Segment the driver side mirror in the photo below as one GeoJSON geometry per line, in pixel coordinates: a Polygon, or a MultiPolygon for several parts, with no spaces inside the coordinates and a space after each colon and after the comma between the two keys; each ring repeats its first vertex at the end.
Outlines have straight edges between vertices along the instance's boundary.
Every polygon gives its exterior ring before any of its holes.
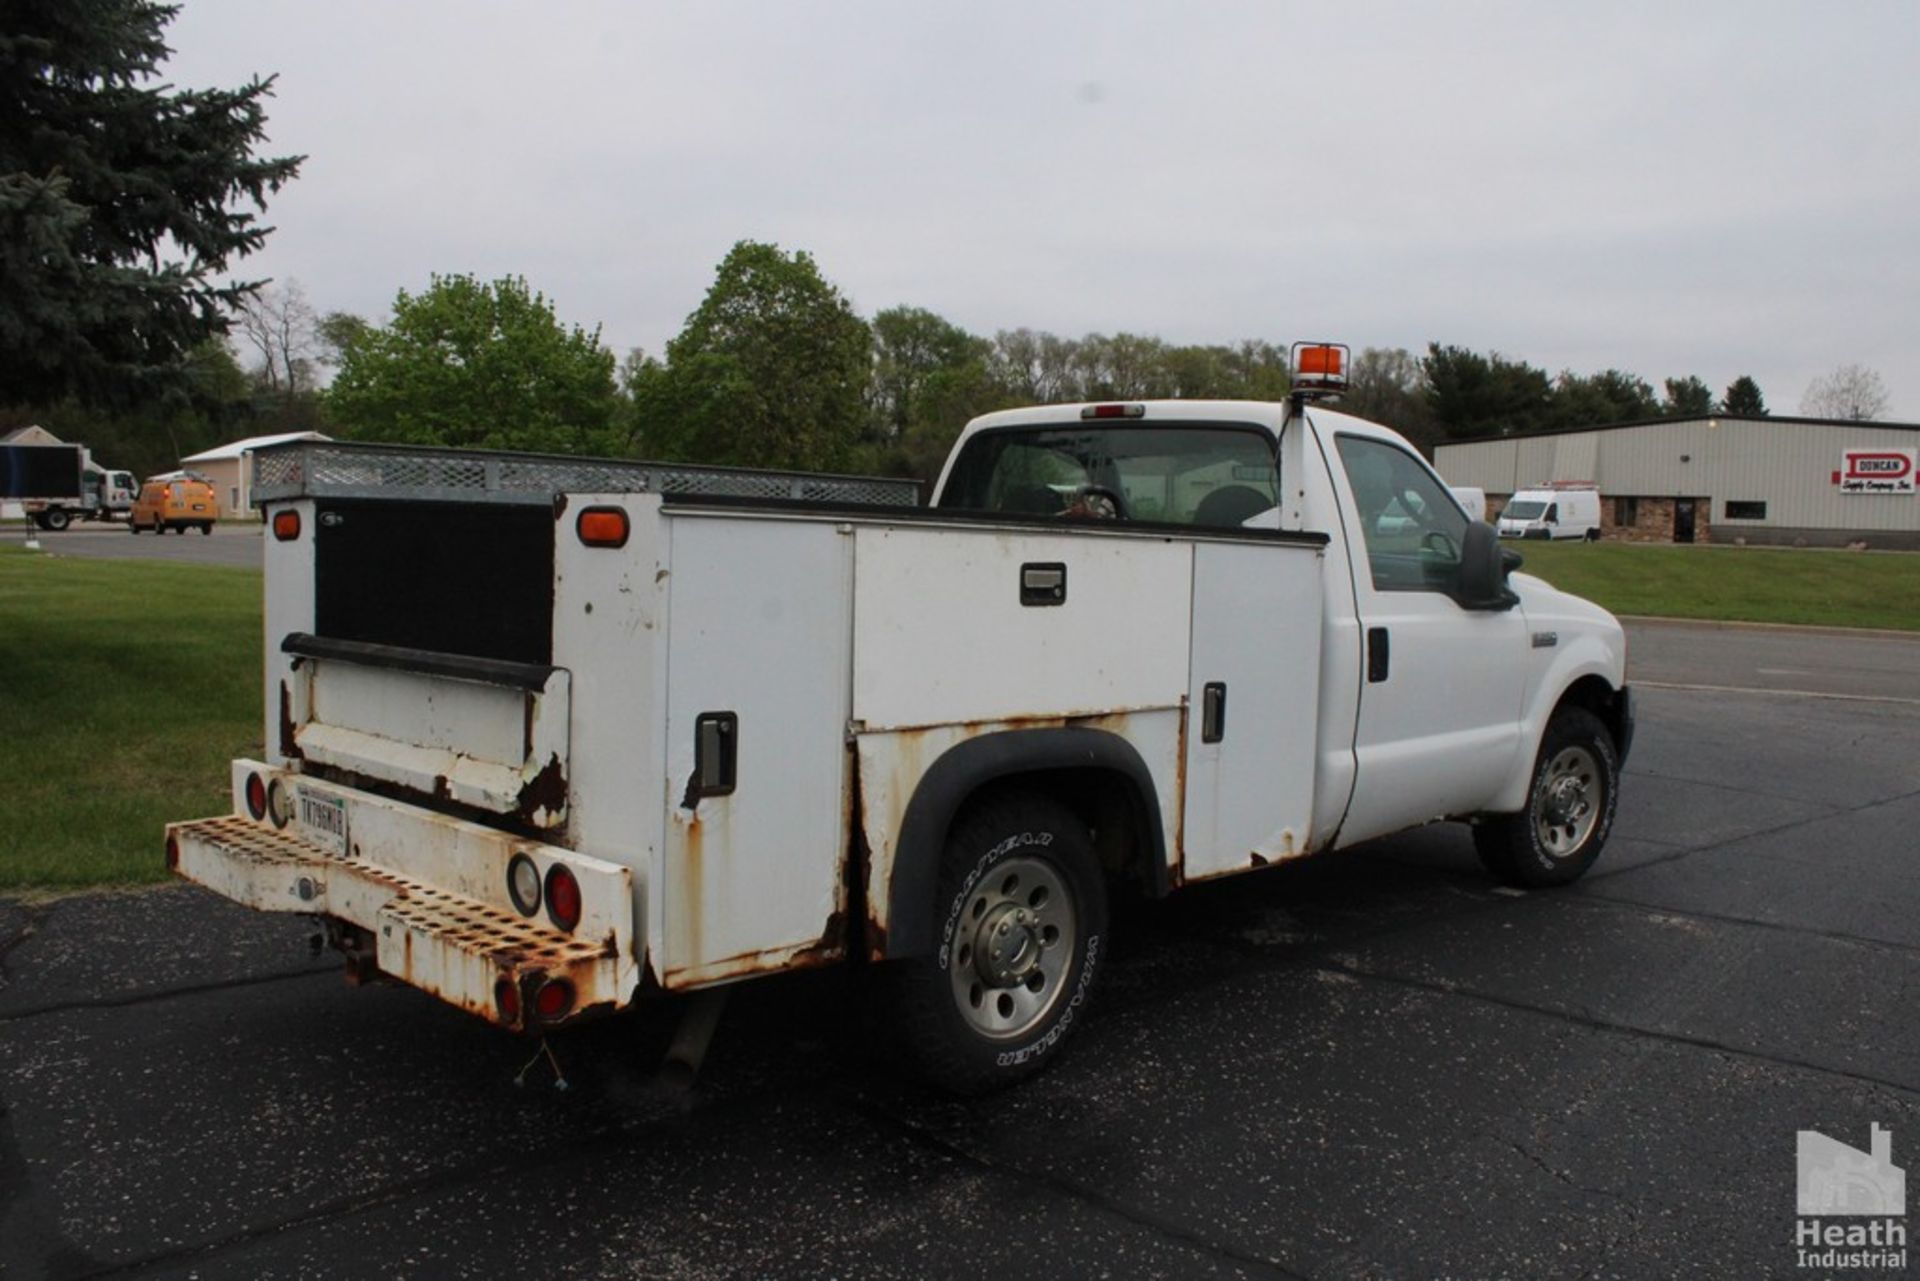
{"type": "Polygon", "coordinates": [[[1505,611],[1518,603],[1518,597],[1507,584],[1507,576],[1525,562],[1519,553],[1501,546],[1494,528],[1483,520],[1469,523],[1464,536],[1455,599],[1465,609],[1480,611],[1505,611]]]}

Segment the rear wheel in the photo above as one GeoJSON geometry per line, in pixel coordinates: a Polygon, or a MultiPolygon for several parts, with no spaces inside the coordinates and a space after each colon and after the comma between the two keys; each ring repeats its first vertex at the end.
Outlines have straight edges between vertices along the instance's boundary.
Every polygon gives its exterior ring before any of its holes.
{"type": "Polygon", "coordinates": [[[42,519],[42,525],[45,529],[56,532],[63,531],[69,527],[71,517],[66,510],[59,508],[50,508],[44,512],[42,519]]]}
{"type": "Polygon", "coordinates": [[[1475,847],[1484,865],[1500,880],[1529,888],[1568,884],[1582,876],[1597,858],[1608,837],[1615,810],[1618,780],[1617,754],[1610,734],[1596,716],[1582,708],[1567,706],[1554,715],[1541,742],[1525,809],[1518,814],[1489,816],[1474,827],[1475,847]]]}
{"type": "Polygon", "coordinates": [[[1020,1080],[1050,1063],[1085,1010],[1103,956],[1107,918],[1105,886],[1084,826],[1071,810],[1037,793],[1009,793],[966,810],[948,835],[935,907],[942,927],[934,954],[899,962],[890,976],[899,1029],[909,1055],[924,1078],[958,1093],[976,1094],[1020,1080]]]}
{"type": "Polygon", "coordinates": [[[199,527],[200,532],[204,535],[210,535],[213,528],[213,522],[202,522],[199,527]]]}

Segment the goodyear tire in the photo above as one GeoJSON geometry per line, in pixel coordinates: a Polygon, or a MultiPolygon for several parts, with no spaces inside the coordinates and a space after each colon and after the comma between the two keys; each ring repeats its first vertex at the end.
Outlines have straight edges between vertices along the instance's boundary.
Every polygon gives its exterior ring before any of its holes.
{"type": "Polygon", "coordinates": [[[937,891],[936,948],[930,956],[907,959],[892,968],[893,994],[899,1032],[910,1060],[924,1078],[956,1093],[977,1094],[1013,1083],[1050,1065],[1085,1012],[1106,950],[1107,907],[1104,882],[1085,827],[1069,809],[1039,794],[1009,793],[968,807],[948,834],[937,891]]]}
{"type": "Polygon", "coordinates": [[[1546,887],[1568,884],[1582,876],[1597,858],[1607,839],[1615,813],[1618,785],[1618,760],[1612,737],[1600,720],[1582,708],[1568,707],[1557,712],[1547,726],[1535,764],[1525,810],[1517,814],[1490,816],[1474,826],[1475,847],[1484,865],[1501,881],[1525,887],[1546,887]]]}

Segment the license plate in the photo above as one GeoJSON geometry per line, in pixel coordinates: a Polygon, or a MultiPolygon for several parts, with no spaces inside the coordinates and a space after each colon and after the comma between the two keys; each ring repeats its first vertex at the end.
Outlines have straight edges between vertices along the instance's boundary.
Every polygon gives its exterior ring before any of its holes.
{"type": "Polygon", "coordinates": [[[341,857],[345,857],[348,851],[348,835],[346,803],[343,798],[311,792],[301,788],[296,788],[298,819],[306,839],[311,843],[326,849],[341,857]]]}

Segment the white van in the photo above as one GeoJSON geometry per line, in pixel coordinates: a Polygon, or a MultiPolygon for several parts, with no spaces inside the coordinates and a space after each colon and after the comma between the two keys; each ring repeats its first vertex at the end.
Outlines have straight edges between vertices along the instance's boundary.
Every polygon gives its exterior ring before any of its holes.
{"type": "Polygon", "coordinates": [[[1597,542],[1601,536],[1600,496],[1594,487],[1525,489],[1515,493],[1500,514],[1496,529],[1501,537],[1532,539],[1583,539],[1597,542]]]}
{"type": "Polygon", "coordinates": [[[1478,521],[1486,521],[1487,501],[1484,489],[1470,486],[1449,485],[1449,490],[1471,520],[1478,521]]]}

